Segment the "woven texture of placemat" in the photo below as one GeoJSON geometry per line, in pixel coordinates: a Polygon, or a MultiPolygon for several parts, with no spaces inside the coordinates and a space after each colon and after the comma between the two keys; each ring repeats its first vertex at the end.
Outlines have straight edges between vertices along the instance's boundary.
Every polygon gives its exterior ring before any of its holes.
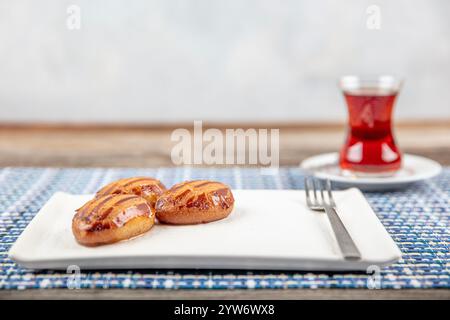
{"type": "MultiPolygon", "coordinates": [[[[439,177],[413,185],[403,191],[380,193],[365,193],[366,197],[379,218],[403,253],[402,259],[397,263],[381,269],[380,277],[376,277],[363,273],[329,273],[262,271],[172,270],[99,271],[80,273],[79,284],[82,288],[111,288],[200,289],[307,288],[367,288],[369,282],[374,280],[384,288],[450,288],[450,267],[449,254],[450,236],[449,227],[450,205],[450,168],[446,168],[439,177]]],[[[257,169],[199,169],[177,168],[142,169],[66,169],[32,168],[5,168],[0,170],[0,289],[55,288],[66,288],[73,279],[73,273],[50,271],[37,271],[21,268],[8,258],[7,252],[36,213],[55,192],[60,191],[76,194],[93,193],[101,186],[117,178],[139,175],[153,176],[160,179],[168,186],[180,181],[191,179],[210,179],[222,181],[235,188],[246,189],[302,189],[304,173],[297,168],[281,168],[274,174],[263,174],[257,169]]]]}

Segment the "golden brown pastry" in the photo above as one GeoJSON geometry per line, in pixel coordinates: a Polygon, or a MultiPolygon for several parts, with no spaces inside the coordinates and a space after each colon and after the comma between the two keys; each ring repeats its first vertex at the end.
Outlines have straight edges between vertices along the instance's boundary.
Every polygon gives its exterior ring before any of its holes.
{"type": "Polygon", "coordinates": [[[100,197],[109,194],[134,194],[143,197],[154,209],[157,198],[167,189],[159,180],[153,178],[147,177],[132,177],[122,179],[112,182],[105,186],[97,192],[96,197],[100,197]]]}
{"type": "Polygon", "coordinates": [[[90,200],[80,208],[76,210],[76,213],[72,221],[72,230],[76,239],[80,244],[88,246],[94,246],[112,243],[134,237],[150,230],[154,223],[155,218],[154,211],[144,198],[135,195],[119,194],[111,194],[90,200]]]}
{"type": "Polygon", "coordinates": [[[230,189],[227,185],[219,182],[204,180],[198,180],[196,181],[187,181],[174,185],[171,189],[166,191],[157,201],[156,206],[156,216],[159,221],[163,223],[176,224],[196,224],[209,222],[225,218],[231,213],[234,203],[234,199],[230,189]]]}

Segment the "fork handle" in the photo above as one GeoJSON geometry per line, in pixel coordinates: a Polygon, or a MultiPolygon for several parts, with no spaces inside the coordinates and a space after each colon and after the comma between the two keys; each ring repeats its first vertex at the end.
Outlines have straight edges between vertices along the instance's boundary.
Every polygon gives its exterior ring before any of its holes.
{"type": "Polygon", "coordinates": [[[343,255],[346,260],[357,260],[361,259],[361,255],[353,240],[338,215],[336,211],[333,207],[327,206],[323,206],[326,212],[340,248],[343,255]]]}

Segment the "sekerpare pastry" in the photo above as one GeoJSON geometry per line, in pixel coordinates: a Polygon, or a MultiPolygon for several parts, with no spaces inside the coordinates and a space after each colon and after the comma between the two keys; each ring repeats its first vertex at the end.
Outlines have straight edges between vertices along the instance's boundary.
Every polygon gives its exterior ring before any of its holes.
{"type": "Polygon", "coordinates": [[[122,240],[129,239],[144,233],[151,229],[155,221],[155,217],[154,210],[144,198],[135,195],[123,194],[110,194],[104,196],[98,197],[91,200],[77,210],[72,222],[72,231],[77,241],[81,244],[87,246],[95,246],[117,242],[122,240]]]}
{"type": "Polygon", "coordinates": [[[183,182],[175,185],[160,196],[156,203],[156,216],[159,222],[171,224],[196,224],[209,222],[225,218],[233,211],[234,201],[233,194],[228,186],[220,182],[205,180],[196,180],[183,182]]]}
{"type": "Polygon", "coordinates": [[[96,197],[100,197],[109,194],[133,194],[142,197],[154,208],[158,197],[167,189],[158,179],[156,179],[149,177],[132,177],[118,180],[110,183],[102,188],[97,192],[96,197]]]}

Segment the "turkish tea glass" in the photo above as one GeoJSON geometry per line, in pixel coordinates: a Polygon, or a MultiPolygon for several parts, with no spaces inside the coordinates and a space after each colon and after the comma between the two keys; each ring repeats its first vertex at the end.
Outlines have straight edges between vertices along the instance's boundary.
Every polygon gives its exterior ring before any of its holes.
{"type": "Polygon", "coordinates": [[[339,164],[341,169],[360,176],[390,176],[401,168],[402,160],[402,155],[395,141],[392,128],[392,116],[394,104],[397,96],[402,85],[402,81],[392,76],[377,76],[371,77],[345,76],[340,79],[339,84],[344,95],[348,110],[348,127],[346,140],[340,152],[339,164]]]}

